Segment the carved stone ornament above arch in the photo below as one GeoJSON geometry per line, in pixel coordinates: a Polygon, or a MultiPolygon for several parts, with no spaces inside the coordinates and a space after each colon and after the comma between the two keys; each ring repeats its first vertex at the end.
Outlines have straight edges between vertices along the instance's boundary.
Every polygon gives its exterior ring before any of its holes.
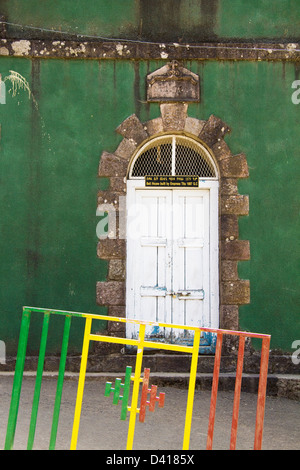
{"type": "MultiPolygon", "coordinates": [[[[108,190],[98,192],[98,207],[108,204],[114,206],[116,217],[116,229],[112,235],[109,231],[107,236],[99,240],[97,248],[97,254],[100,259],[108,261],[108,269],[107,280],[97,283],[96,304],[108,307],[108,314],[120,317],[125,316],[125,295],[126,237],[122,229],[122,219],[126,212],[125,201],[127,173],[132,158],[140,146],[148,140],[163,133],[180,133],[194,138],[208,148],[213,156],[218,167],[220,177],[219,184],[219,255],[220,273],[219,277],[220,289],[220,328],[229,329],[239,329],[239,305],[250,303],[250,286],[249,281],[239,279],[237,266],[239,261],[250,260],[250,250],[249,241],[239,239],[238,217],[249,214],[249,197],[238,193],[238,179],[249,177],[247,161],[244,154],[233,155],[224,139],[226,135],[230,130],[229,126],[216,116],[212,115],[206,120],[200,120],[188,116],[188,103],[161,103],[160,108],[161,116],[146,122],[142,123],[135,114],[124,120],[116,130],[123,138],[114,153],[103,152],[100,160],[98,177],[109,178],[110,183],[108,190]]],[[[112,334],[125,335],[124,323],[109,322],[113,329],[112,334]]]]}

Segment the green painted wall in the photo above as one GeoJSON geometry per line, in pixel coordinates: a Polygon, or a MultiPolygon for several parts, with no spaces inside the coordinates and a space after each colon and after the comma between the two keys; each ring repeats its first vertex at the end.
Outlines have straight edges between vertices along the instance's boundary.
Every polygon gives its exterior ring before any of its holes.
{"type": "Polygon", "coordinates": [[[74,34],[157,41],[198,42],[202,40],[237,39],[246,38],[251,40],[258,38],[280,39],[285,40],[299,37],[300,4],[298,0],[174,0],[96,0],[87,3],[81,0],[43,0],[42,5],[40,0],[1,0],[1,12],[9,23],[31,26],[38,29],[22,29],[13,25],[7,25],[7,32],[12,37],[40,37],[42,33],[45,37],[53,30],[74,34]],[[50,31],[40,31],[41,28],[50,31]]]}
{"type": "MultiPolygon", "coordinates": [[[[1,293],[0,301],[1,309],[0,338],[6,341],[8,349],[13,351],[16,345],[22,304],[28,305],[103,313],[95,304],[95,283],[106,276],[106,264],[96,258],[96,195],[101,182],[96,178],[99,158],[103,150],[114,151],[120,139],[113,130],[128,116],[136,111],[142,121],[159,116],[158,104],[145,104],[144,78],[148,71],[157,69],[162,63],[102,61],[29,60],[1,58],[0,69],[3,77],[9,75],[9,70],[18,71],[29,83],[38,107],[23,89],[13,98],[7,81],[7,103],[0,106],[1,137],[0,182],[0,197],[2,212],[0,235],[1,263],[0,267],[1,293]]],[[[226,139],[233,153],[246,152],[251,178],[240,182],[240,193],[250,195],[250,215],[240,219],[240,238],[251,240],[251,261],[240,263],[240,277],[251,280],[251,304],[241,308],[241,328],[272,334],[272,348],[290,349],[292,341],[300,337],[298,285],[299,281],[298,154],[300,146],[299,125],[299,107],[291,102],[292,84],[297,72],[293,64],[269,63],[214,62],[185,64],[201,76],[202,103],[189,105],[189,115],[206,120],[212,113],[220,117],[232,127],[232,134],[226,139]]],[[[80,343],[81,328],[75,334],[74,344],[80,343]]],[[[60,337],[52,342],[54,350],[60,346],[60,337]]]]}
{"type": "MultiPolygon", "coordinates": [[[[17,346],[22,305],[101,313],[106,311],[95,305],[95,286],[97,281],[106,279],[107,265],[96,257],[97,192],[102,183],[97,177],[99,159],[103,150],[114,152],[121,139],[113,130],[133,112],[143,121],[159,117],[159,106],[145,103],[145,75],[163,65],[163,61],[36,60],[0,57],[0,71],[3,79],[13,70],[21,74],[29,83],[34,100],[22,89],[13,97],[10,82],[6,80],[7,96],[5,105],[0,104],[0,200],[1,206],[0,239],[0,340],[5,341],[8,354],[14,354],[17,346]]],[[[183,64],[201,77],[201,103],[189,105],[189,115],[201,119],[207,119],[211,113],[217,115],[233,129],[226,140],[233,153],[245,152],[249,164],[250,178],[239,182],[239,192],[250,196],[250,215],[240,219],[240,238],[251,241],[251,260],[239,265],[240,277],[251,281],[251,304],[240,308],[240,325],[242,329],[272,334],[272,347],[290,351],[293,340],[300,339],[299,296],[299,193],[298,189],[300,136],[299,131],[300,106],[292,103],[292,82],[299,78],[299,67],[294,63],[193,61],[183,64]]],[[[161,1],[101,0],[89,3],[63,0],[38,2],[10,0],[1,2],[1,12],[8,22],[79,34],[149,40],[193,41],[247,39],[296,40],[299,33],[300,2],[296,0],[253,0],[249,2],[238,0],[201,1],[191,0],[165,1],[160,15],[155,14],[162,5],[161,1]],[[169,14],[175,3],[177,14],[173,17],[169,14]]],[[[50,32],[7,25],[7,35],[11,37],[46,37],[50,32]]],[[[71,349],[80,350],[83,325],[74,325],[71,349]]],[[[61,339],[53,322],[49,351],[59,351],[61,339]]],[[[32,329],[30,351],[35,352],[38,346],[38,329],[32,329]]]]}

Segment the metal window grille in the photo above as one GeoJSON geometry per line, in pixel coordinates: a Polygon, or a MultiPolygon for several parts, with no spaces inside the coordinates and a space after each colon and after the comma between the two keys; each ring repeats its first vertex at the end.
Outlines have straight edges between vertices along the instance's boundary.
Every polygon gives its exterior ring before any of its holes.
{"type": "Polygon", "coordinates": [[[144,146],[134,158],[129,177],[131,179],[139,179],[149,175],[157,176],[162,175],[177,175],[198,176],[202,178],[217,178],[216,168],[212,158],[206,148],[194,140],[188,137],[174,136],[164,136],[156,138],[144,146]]]}

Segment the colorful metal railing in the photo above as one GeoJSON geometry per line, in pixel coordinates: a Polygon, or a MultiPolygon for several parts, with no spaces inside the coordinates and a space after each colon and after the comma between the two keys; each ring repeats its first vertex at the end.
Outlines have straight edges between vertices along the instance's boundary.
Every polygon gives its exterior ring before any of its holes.
{"type": "MultiPolygon", "coordinates": [[[[142,406],[138,409],[139,389],[141,380],[141,373],[144,350],[150,348],[182,352],[191,354],[191,361],[183,441],[183,450],[189,449],[194,397],[201,331],[217,335],[207,439],[207,449],[212,449],[217,397],[223,335],[233,335],[239,337],[239,345],[236,374],[230,444],[230,449],[235,449],[236,443],[245,341],[246,337],[258,338],[262,339],[260,374],[259,380],[254,443],[254,449],[261,449],[262,443],[263,428],[270,342],[270,336],[261,334],[228,330],[206,328],[151,322],[145,322],[124,318],[76,312],[61,311],[31,307],[24,307],[23,311],[16,364],[10,406],[5,444],[5,449],[12,449],[14,442],[27,346],[31,314],[35,313],[44,314],[37,369],[27,446],[28,451],[33,448],[39,402],[46,350],[49,322],[51,314],[65,316],[64,328],[52,422],[49,449],[55,449],[65,371],[71,323],[72,318],[85,318],[85,326],[77,393],[70,449],[76,449],[77,443],[90,341],[95,341],[124,344],[137,347],[134,377],[129,371],[127,379],[133,382],[131,405],[127,407],[128,395],[122,406],[122,420],[129,409],[130,413],[127,440],[127,450],[131,450],[133,445],[136,417],[137,413],[141,413],[143,421],[146,402],[146,395],[149,391],[144,390],[144,398],[141,402],[142,406]],[[193,345],[189,346],[148,341],[145,337],[146,327],[157,325],[161,327],[176,328],[193,332],[193,345]],[[99,320],[123,322],[132,322],[140,325],[138,339],[133,339],[91,334],[93,320],[99,320]]],[[[153,400],[159,399],[153,395],[153,400]]],[[[106,394],[110,394],[107,387],[106,394]]]]}

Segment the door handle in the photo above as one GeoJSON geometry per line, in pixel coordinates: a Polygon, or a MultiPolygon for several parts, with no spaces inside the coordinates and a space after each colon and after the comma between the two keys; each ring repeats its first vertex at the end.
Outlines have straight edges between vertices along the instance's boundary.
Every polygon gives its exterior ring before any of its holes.
{"type": "Polygon", "coordinates": [[[179,300],[203,300],[204,298],[204,290],[202,289],[194,289],[196,290],[186,291],[179,291],[176,296],[179,300]]]}
{"type": "Polygon", "coordinates": [[[180,291],[176,292],[172,291],[168,291],[167,290],[166,295],[170,295],[174,298],[181,296],[188,296],[192,293],[191,292],[185,291],[180,291]]]}
{"type": "Polygon", "coordinates": [[[169,295],[173,297],[174,298],[185,299],[183,298],[194,300],[203,300],[204,298],[204,290],[202,289],[199,290],[185,291],[183,291],[185,290],[176,292],[172,291],[166,291],[165,295],[169,295]]]}
{"type": "Polygon", "coordinates": [[[172,291],[167,291],[167,295],[170,295],[174,298],[183,297],[187,297],[192,294],[190,293],[192,292],[184,291],[180,291],[176,292],[172,291]]]}
{"type": "Polygon", "coordinates": [[[191,292],[185,291],[179,291],[178,293],[177,291],[177,296],[185,297],[189,297],[187,296],[191,295],[191,292]]]}

